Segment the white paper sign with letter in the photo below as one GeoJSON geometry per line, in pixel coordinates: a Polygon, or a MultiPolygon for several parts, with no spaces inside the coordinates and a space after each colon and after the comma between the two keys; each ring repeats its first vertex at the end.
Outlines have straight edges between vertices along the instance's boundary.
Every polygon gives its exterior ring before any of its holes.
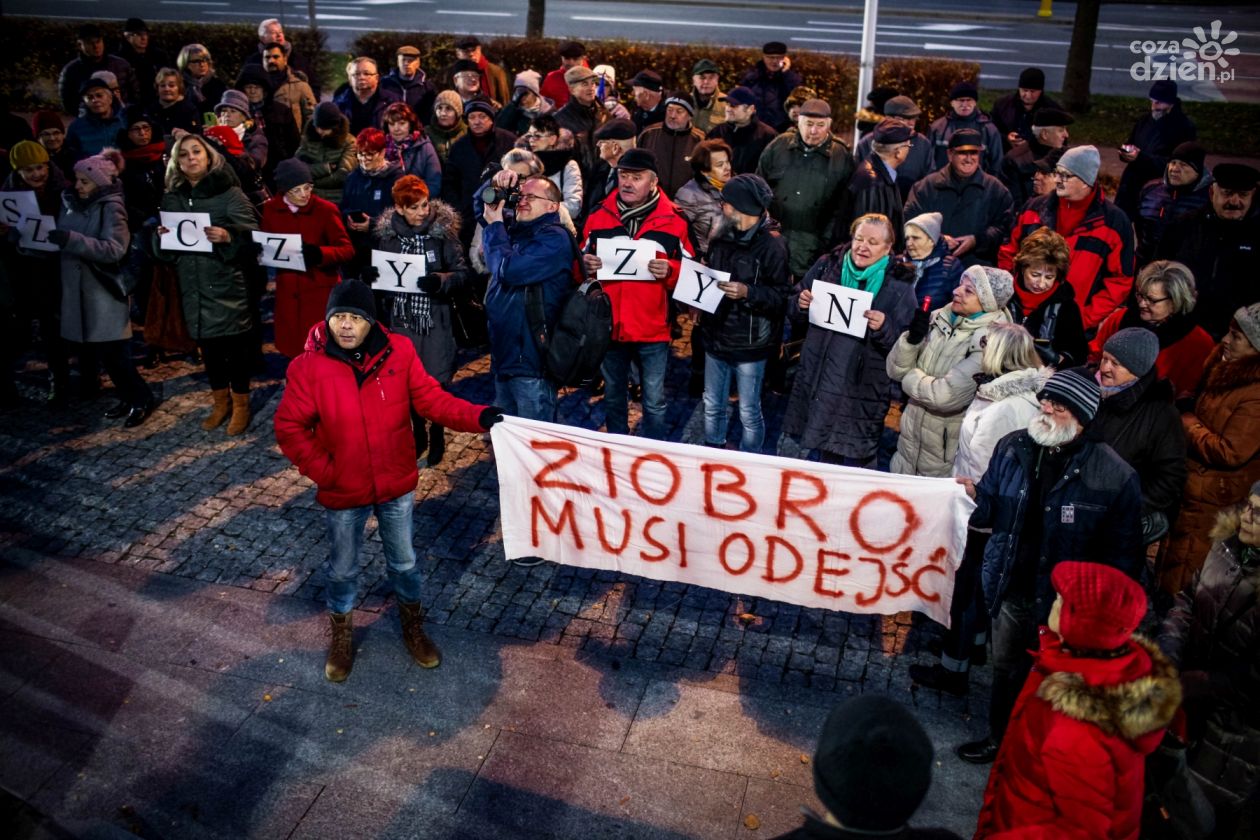
{"type": "Polygon", "coordinates": [[[715,270],[685,257],[681,262],[679,278],[672,297],[683,304],[711,313],[715,312],[725,293],[719,287],[719,283],[729,282],[730,273],[715,270]]]}
{"type": "Polygon", "coordinates": [[[36,218],[41,216],[34,191],[29,190],[23,191],[0,191],[0,223],[10,226],[17,226],[22,218],[36,218]]]}
{"type": "Polygon", "coordinates": [[[427,273],[426,257],[422,254],[413,255],[373,250],[371,264],[379,272],[377,278],[371,285],[374,290],[386,292],[419,294],[420,290],[417,284],[427,273]]]}
{"type": "Polygon", "coordinates": [[[277,233],[262,231],[252,231],[251,234],[254,242],[262,246],[258,261],[261,266],[304,272],[306,270],[303,257],[301,235],[296,233],[277,233]]]}
{"type": "Polygon", "coordinates": [[[210,214],[202,212],[180,212],[160,211],[160,224],[168,231],[160,236],[160,247],[165,250],[212,253],[213,245],[207,237],[204,229],[211,226],[210,214]]]}
{"type": "Polygon", "coordinates": [[[596,255],[603,262],[595,278],[602,281],[634,280],[655,281],[648,269],[648,262],[656,258],[660,248],[659,244],[650,240],[634,240],[627,238],[607,238],[596,240],[596,255]]]}
{"type": "Polygon", "coordinates": [[[860,338],[865,336],[868,324],[864,314],[872,308],[873,296],[870,292],[822,281],[814,281],[812,289],[812,301],[809,308],[809,324],[860,338]]]}
{"type": "Polygon", "coordinates": [[[45,215],[39,215],[32,217],[23,218],[18,226],[20,232],[19,247],[30,250],[51,251],[59,250],[58,246],[48,240],[48,233],[55,229],[54,217],[45,215]]]}

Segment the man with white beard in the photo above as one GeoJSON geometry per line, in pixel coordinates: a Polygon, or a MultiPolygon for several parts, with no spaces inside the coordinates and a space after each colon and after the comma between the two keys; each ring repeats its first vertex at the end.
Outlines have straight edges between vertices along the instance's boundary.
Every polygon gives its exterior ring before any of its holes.
{"type": "Polygon", "coordinates": [[[1144,565],[1140,520],[1143,502],[1138,474],[1107,445],[1082,434],[1099,409],[1101,390],[1089,370],[1073,367],[1054,374],[1037,395],[1042,409],[1025,431],[1011,433],[999,442],[981,482],[958,478],[978,504],[968,524],[974,529],[992,529],[993,535],[985,549],[982,582],[992,624],[994,674],[990,707],[990,736],[956,748],[960,759],[981,764],[993,762],[1013,707],[1033,661],[1028,651],[1039,649],[1038,628],[1047,622],[1055,596],[1049,577],[1054,566],[1063,561],[1086,561],[1113,565],[1137,579],[1144,565]]]}

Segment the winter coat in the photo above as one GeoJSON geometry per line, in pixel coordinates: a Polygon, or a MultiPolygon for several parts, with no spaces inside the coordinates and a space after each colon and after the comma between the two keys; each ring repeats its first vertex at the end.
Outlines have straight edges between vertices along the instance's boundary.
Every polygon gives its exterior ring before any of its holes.
{"type": "Polygon", "coordinates": [[[125,160],[125,166],[120,176],[123,189],[129,224],[133,233],[139,230],[147,221],[156,215],[165,186],[165,163],[163,159],[165,144],[159,141],[138,148],[122,142],[118,146],[125,160]]]}
{"type": "Polygon", "coordinates": [[[978,263],[991,265],[996,259],[998,250],[1008,235],[1013,219],[1013,201],[1008,189],[994,176],[979,170],[967,179],[959,179],[948,165],[915,184],[906,203],[904,216],[908,219],[932,211],[943,213],[942,234],[956,237],[971,235],[976,236],[976,246],[960,258],[965,268],[978,263]]]}
{"type": "Polygon", "coordinates": [[[1127,142],[1139,149],[1137,157],[1125,167],[1116,194],[1116,203],[1127,215],[1136,215],[1138,194],[1142,186],[1152,179],[1157,178],[1165,171],[1167,162],[1174,149],[1181,143],[1197,139],[1197,127],[1186,115],[1178,98],[1173,108],[1156,121],[1148,110],[1135,124],[1127,142]]]}
{"type": "Polygon", "coordinates": [[[183,76],[185,83],[185,97],[203,112],[212,112],[228,88],[226,83],[212,72],[198,81],[185,69],[183,76]]]}
{"type": "Polygon", "coordinates": [[[997,175],[1003,153],[1002,137],[997,127],[989,116],[977,109],[967,118],[960,117],[952,110],[935,120],[929,127],[928,138],[934,153],[936,170],[948,165],[948,144],[955,131],[962,128],[975,129],[981,134],[984,150],[981,156],[981,166],[984,172],[993,175],[997,175]]]}
{"type": "Polygon", "coordinates": [[[788,128],[790,122],[785,103],[792,91],[804,84],[803,78],[797,71],[790,69],[775,72],[771,72],[762,61],[758,62],[739,77],[737,85],[749,88],[756,97],[756,113],[758,118],[779,131],[783,131],[788,128]]]}
{"type": "Polygon", "coordinates": [[[847,187],[844,208],[836,223],[835,235],[840,242],[851,240],[850,227],[854,220],[867,213],[876,213],[886,216],[891,222],[894,235],[894,253],[904,250],[904,230],[903,201],[894,176],[878,156],[857,163],[847,187]]]}
{"type": "Polygon", "coordinates": [[[384,128],[383,121],[384,113],[388,106],[401,100],[401,96],[393,89],[380,85],[366,102],[360,100],[348,83],[343,83],[334,94],[332,100],[348,121],[350,133],[356,137],[364,128],[384,128]]]}
{"type": "Polygon", "coordinates": [[[1142,818],[1146,756],[1157,748],[1179,705],[1182,695],[1175,668],[1152,643],[1134,635],[1123,655],[1108,659],[1072,655],[1051,631],[1043,627],[1041,648],[1012,712],[1010,722],[990,775],[975,838],[1061,838],[1065,840],[1137,840],[1142,818]]]}
{"type": "Polygon", "coordinates": [[[1034,195],[1034,177],[1037,171],[1037,163],[1051,153],[1052,149],[1033,139],[1026,143],[1009,151],[1003,158],[996,174],[1011,193],[1014,208],[1019,211],[1034,195]]]}
{"type": "Polygon", "coordinates": [[[153,249],[155,258],[176,264],[183,313],[190,336],[195,340],[232,336],[248,332],[253,324],[247,289],[245,269],[254,254],[251,232],[258,228],[258,216],[239,186],[232,171],[226,165],[210,171],[196,186],[186,182],[163,196],[160,209],[173,212],[204,212],[210,215],[211,225],[226,228],[231,234],[231,241],[214,245],[211,253],[163,250],[155,231],[153,249]]]}
{"type": "Polygon", "coordinates": [[[570,145],[566,148],[547,150],[534,153],[543,164],[546,177],[560,190],[563,199],[561,203],[567,210],[571,219],[575,221],[580,220],[583,212],[583,177],[577,151],[572,145],[573,139],[562,129],[560,133],[566,137],[570,145]]]}
{"type": "Polygon", "coordinates": [[[187,132],[201,134],[203,127],[203,110],[198,103],[192,101],[186,97],[181,97],[178,101],[168,104],[159,103],[149,110],[148,114],[152,117],[155,138],[171,139],[176,128],[187,132]]]}
{"type": "Polygon", "coordinates": [[[426,133],[433,144],[441,165],[445,167],[449,158],[450,149],[454,142],[462,138],[467,132],[467,126],[461,117],[455,126],[450,129],[445,129],[431,121],[426,127],[426,133]]]}
{"type": "Polygon", "coordinates": [[[1211,171],[1204,171],[1198,181],[1188,187],[1173,187],[1169,182],[1167,172],[1159,179],[1148,182],[1139,193],[1138,212],[1134,219],[1137,236],[1137,262],[1143,265],[1153,260],[1158,250],[1160,241],[1176,220],[1208,206],[1209,202],[1209,188],[1212,182],[1211,171]]]}
{"type": "Polygon", "coordinates": [[[835,136],[814,148],[807,148],[794,128],[768,144],[759,161],[756,173],[765,179],[775,193],[769,214],[781,223],[788,243],[793,275],[803,278],[829,243],[835,241],[834,227],[843,205],[845,188],[854,168],[848,147],[835,136]]]}
{"type": "Polygon", "coordinates": [[[1165,620],[1159,644],[1181,671],[1192,742],[1187,757],[1190,770],[1214,804],[1237,808],[1254,799],[1260,784],[1260,573],[1260,553],[1243,545],[1238,537],[1240,506],[1232,506],[1221,512],[1211,535],[1215,539],[1204,563],[1190,585],[1179,593],[1165,620]]]}
{"type": "Polygon", "coordinates": [[[355,138],[349,134],[348,121],[344,118],[328,137],[319,137],[312,121],[306,125],[295,157],[310,165],[314,186],[314,194],[335,204],[340,204],[345,181],[348,175],[357,165],[355,138]]]}
{"type": "Polygon", "coordinates": [[[1034,337],[1036,351],[1046,363],[1061,369],[1085,364],[1088,348],[1080,312],[1072,287],[1065,282],[1056,280],[1056,284],[1049,296],[1030,312],[1026,312],[1018,294],[1013,295],[1007,306],[1013,323],[1021,324],[1034,337]]]}
{"type": "Polygon", "coordinates": [[[492,128],[493,137],[484,155],[479,153],[473,143],[472,134],[466,134],[452,144],[449,155],[443,166],[443,183],[441,199],[461,212],[464,236],[471,238],[474,224],[473,197],[490,172],[498,171],[501,158],[514,147],[516,136],[502,129],[492,128]]]}
{"type": "Polygon", "coordinates": [[[291,117],[292,128],[295,135],[301,131],[313,114],[318,104],[318,99],[304,74],[297,73],[291,67],[286,69],[284,78],[276,82],[275,73],[268,73],[274,84],[271,100],[284,108],[291,117]]]}
{"type": "Polygon", "coordinates": [[[422,366],[410,341],[376,324],[362,346],[363,360],[359,365],[327,335],[326,321],[312,326],[304,352],[288,366],[287,383],[275,415],[276,438],[284,455],[318,486],[316,500],[327,509],[340,510],[387,502],[414,492],[418,479],[411,412],[459,432],[481,432],[479,417],[483,408],[449,394],[422,366]]]}
{"type": "MultiPolygon", "coordinates": [[[[801,446],[863,461],[874,456],[889,406],[891,386],[884,362],[899,333],[910,323],[915,308],[913,273],[908,265],[894,258],[889,261],[882,285],[870,308],[885,314],[885,322],[879,330],[870,330],[860,339],[813,325],[807,326],[800,361],[784,419],[784,432],[801,438],[801,446]]],[[[815,280],[839,283],[844,257],[850,246],[844,245],[821,258],[794,289],[787,306],[790,317],[799,322],[807,320],[807,312],[798,308],[800,292],[812,289],[815,280]]]]}
{"type": "Polygon", "coordinates": [[[418,69],[414,76],[408,79],[402,77],[396,66],[386,75],[381,78],[380,87],[389,89],[398,96],[401,101],[405,101],[416,115],[422,125],[427,123],[432,119],[437,90],[433,82],[429,81],[424,70],[418,69]]]}
{"type": "Polygon", "coordinates": [[[610,118],[608,110],[596,102],[584,107],[576,98],[571,97],[565,105],[554,112],[555,118],[562,129],[566,129],[573,134],[579,154],[579,159],[585,174],[593,171],[599,158],[593,136],[594,132],[610,118]]]}
{"type": "Polygon", "coordinates": [[[647,281],[607,281],[602,284],[611,302],[613,318],[612,340],[622,342],[653,342],[670,340],[669,317],[670,295],[677,282],[681,259],[694,256],[694,248],[690,241],[686,222],[666,195],[660,194],[657,206],[641,223],[637,234],[632,237],[622,223],[617,206],[617,193],[613,192],[591,212],[585,224],[581,249],[584,254],[595,254],[598,240],[605,238],[629,238],[655,241],[659,247],[657,257],[670,261],[670,269],[666,279],[647,281]]]}
{"type": "Polygon", "coordinates": [[[426,256],[426,272],[439,275],[442,285],[440,291],[429,296],[432,325],[426,333],[411,322],[406,305],[411,295],[375,292],[378,319],[396,332],[402,332],[412,339],[424,367],[439,383],[448,384],[452,381],[456,367],[456,346],[453,331],[452,296],[467,283],[469,272],[464,251],[460,243],[460,217],[451,205],[432,199],[426,225],[420,230],[411,227],[394,207],[386,209],[374,226],[373,249],[393,253],[403,253],[403,238],[419,238],[418,246],[426,256]]]}
{"type": "Polygon", "coordinates": [[[491,348],[491,369],[496,376],[542,377],[545,373],[541,355],[527,318],[529,286],[541,286],[545,322],[553,325],[565,295],[573,287],[574,241],[562,224],[557,213],[548,213],[528,222],[517,222],[509,229],[501,222],[490,223],[483,231],[486,262],[491,274],[485,297],[485,303],[491,348]]]}
{"type": "Polygon", "coordinates": [[[699,257],[703,258],[708,252],[710,241],[723,219],[721,192],[701,174],[689,181],[680,188],[674,198],[674,204],[679,213],[687,220],[689,234],[699,257]]]}
{"type": "Polygon", "coordinates": [[[694,106],[693,126],[705,136],[715,127],[726,121],[726,95],[720,90],[716,90],[708,99],[703,99],[693,87],[687,97],[694,106]]]}
{"type": "Polygon", "coordinates": [[[1036,142],[1031,129],[1036,123],[1035,115],[1042,109],[1063,110],[1062,106],[1043,91],[1030,110],[1026,109],[1017,91],[997,99],[990,112],[990,116],[1002,139],[1004,150],[1010,150],[1011,145],[1007,139],[1008,134],[1016,132],[1029,143],[1036,142]]]}
{"type": "Polygon", "coordinates": [[[888,377],[900,383],[909,400],[902,414],[897,451],[889,468],[895,473],[935,477],[951,476],[956,453],[959,433],[966,411],[976,392],[982,354],[980,343],[992,324],[1010,322],[1005,310],[979,313],[973,317],[957,316],[947,306],[934,311],[927,337],[917,345],[909,343],[905,334],[901,335],[885,360],[888,377]]]}
{"type": "Polygon", "coordinates": [[[273,184],[275,167],[282,161],[291,158],[296,154],[301,142],[300,129],[292,122],[290,109],[267,95],[261,102],[251,104],[251,115],[254,125],[246,134],[244,143],[250,156],[259,163],[259,170],[269,184],[273,184]]]}
{"type": "Polygon", "coordinates": [[[745,126],[739,126],[728,121],[714,126],[706,135],[706,139],[721,139],[732,148],[731,161],[733,174],[745,174],[755,172],[761,155],[765,148],[777,135],[773,128],[754,115],[753,119],[745,126]]]}
{"type": "Polygon", "coordinates": [[[1040,499],[1042,511],[1026,509],[1042,449],[1026,431],[1012,432],[998,443],[982,478],[976,485],[976,506],[968,525],[975,529],[991,528],[994,533],[984,549],[982,585],[990,615],[996,617],[1010,585],[1022,556],[1037,558],[1034,604],[1039,624],[1047,619],[1055,596],[1049,574],[1057,563],[1068,560],[1104,563],[1115,567],[1136,578],[1145,561],[1140,522],[1142,503],[1139,476],[1108,445],[1085,438],[1073,442],[1060,478],[1040,499]],[[1040,515],[1039,545],[1022,547],[1023,530],[1040,515]]]}
{"type": "Polygon", "coordinates": [[[1143,497],[1143,513],[1160,512],[1172,519],[1186,479],[1186,447],[1179,414],[1175,406],[1172,386],[1153,369],[1128,388],[1102,400],[1098,412],[1086,431],[1091,438],[1106,443],[1139,474],[1143,497]]]}
{"type": "Polygon", "coordinates": [[[986,471],[998,442],[1010,433],[1026,429],[1030,420],[1040,412],[1040,405],[1037,395],[1054,371],[1048,368],[1028,368],[1008,372],[978,386],[974,400],[968,408],[960,428],[952,475],[979,481],[986,471]]]}
{"type": "Polygon", "coordinates": [[[711,244],[707,264],[715,270],[731,273],[730,281],[747,285],[747,297],[738,301],[723,297],[714,313],[701,312],[700,323],[706,353],[722,361],[733,364],[767,359],[778,352],[786,303],[791,284],[787,250],[775,221],[764,215],[760,222],[744,236],[734,230],[721,231],[711,244]]]}
{"type": "Polygon", "coordinates": [[[125,123],[116,107],[109,116],[104,118],[88,113],[73,119],[67,128],[64,146],[75,163],[83,159],[100,153],[104,148],[116,145],[116,139],[119,132],[125,130],[125,123]]]}
{"type": "Polygon", "coordinates": [[[1192,270],[1198,295],[1193,318],[1217,341],[1224,336],[1237,309],[1260,300],[1260,285],[1255,282],[1260,256],[1260,210],[1253,206],[1253,211],[1242,220],[1221,219],[1210,205],[1201,210],[1178,219],[1166,232],[1157,249],[1157,258],[1178,260],[1192,270]]]}
{"type": "Polygon", "coordinates": [[[1160,377],[1168,380],[1174,388],[1175,396],[1179,398],[1192,395],[1202,373],[1204,363],[1216,344],[1207,332],[1194,324],[1193,315],[1174,315],[1157,327],[1152,327],[1141,320],[1135,307],[1126,307],[1116,311],[1101,324],[1094,339],[1090,344],[1090,361],[1096,363],[1100,358],[1107,340],[1122,328],[1137,327],[1146,329],[1158,336],[1160,349],[1156,359],[1155,369],[1160,377]]]}
{"type": "Polygon", "coordinates": [[[925,297],[930,297],[929,310],[933,311],[951,302],[953,292],[960,282],[964,267],[963,263],[951,254],[947,242],[942,237],[936,244],[930,255],[922,260],[910,260],[916,274],[915,296],[920,301],[925,297]]]}
{"type": "MultiPolygon", "coordinates": [[[[131,66],[125,59],[113,54],[106,53],[99,59],[89,57],[79,52],[75,59],[63,66],[58,79],[58,89],[64,112],[68,114],[77,114],[81,100],[80,91],[82,84],[99,71],[107,71],[115,75],[124,101],[130,103],[139,101],[140,88],[131,66]]],[[[152,87],[153,78],[144,80],[146,87],[152,87]]]]}
{"type": "MultiPolygon", "coordinates": [[[[914,184],[936,171],[935,158],[930,142],[923,134],[916,132],[911,139],[912,144],[905,159],[897,169],[896,182],[903,201],[908,197],[914,184]]],[[[857,163],[873,159],[874,132],[869,132],[860,139],[854,149],[854,158],[857,163]]]]}
{"type": "MultiPolygon", "coordinates": [[[[1104,197],[1101,188],[1096,188],[1085,215],[1075,228],[1063,234],[1070,250],[1071,260],[1066,279],[1073,289],[1087,330],[1094,329],[1127,299],[1133,284],[1135,255],[1133,228],[1129,219],[1119,208],[1104,197]]],[[[1013,272],[1014,259],[1024,238],[1042,226],[1056,231],[1056,220],[1060,210],[1058,196],[1052,193],[1032,199],[1018,215],[1009,239],[999,250],[998,267],[1013,272]]]]}
{"type": "Polygon", "coordinates": [[[691,179],[693,173],[689,160],[692,150],[706,138],[701,131],[691,126],[682,130],[674,130],[662,123],[648,128],[642,132],[637,141],[637,146],[652,152],[656,156],[660,190],[672,200],[679,188],[691,179]]]}
{"type": "Polygon", "coordinates": [[[305,272],[277,269],[275,275],[275,345],[277,350],[290,359],[295,358],[302,352],[311,325],[324,320],[330,291],[340,280],[339,265],[353,259],[354,250],[337,206],[313,194],[307,204],[292,212],[282,196],[275,196],[264,203],[260,229],[268,232],[301,234],[303,243],[320,247],[322,260],[318,266],[308,266],[305,272]]]}
{"type": "Polygon", "coordinates": [[[56,222],[57,228],[69,233],[69,239],[61,249],[61,337],[72,342],[108,342],[131,338],[129,302],[119,300],[107,290],[105,283],[121,273],[121,263],[128,251],[130,236],[121,182],[99,188],[85,201],[79,198],[72,187],[63,193],[63,210],[56,222]]]}
{"type": "MultiPolygon", "coordinates": [[[[480,94],[499,103],[505,103],[509,101],[513,90],[506,72],[502,66],[490,61],[484,54],[480,60],[481,80],[480,94]]],[[[440,76],[441,82],[438,86],[444,89],[453,89],[454,61],[443,69],[440,76]]]]}
{"type": "Polygon", "coordinates": [[[418,137],[406,142],[397,158],[390,161],[400,163],[402,174],[415,175],[423,180],[435,201],[441,194],[442,174],[442,165],[435,146],[426,133],[420,132],[418,137]]]}
{"type": "Polygon", "coordinates": [[[1223,363],[1219,347],[1209,358],[1194,409],[1194,422],[1186,429],[1188,477],[1184,489],[1181,511],[1173,527],[1160,580],[1164,591],[1174,595],[1188,584],[1193,574],[1201,565],[1210,545],[1209,534],[1217,511],[1244,498],[1254,482],[1260,479],[1260,358],[1255,357],[1223,363]]]}

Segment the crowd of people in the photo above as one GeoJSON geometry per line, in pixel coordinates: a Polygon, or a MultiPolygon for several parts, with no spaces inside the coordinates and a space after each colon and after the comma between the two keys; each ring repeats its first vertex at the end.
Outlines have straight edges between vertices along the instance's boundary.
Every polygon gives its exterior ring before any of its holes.
{"type": "MultiPolygon", "coordinates": [[[[428,668],[441,659],[424,630],[410,523],[418,457],[435,466],[445,455],[445,430],[482,431],[505,415],[556,422],[560,388],[543,349],[576,285],[598,278],[611,309],[611,341],[589,389],[601,396],[607,432],[630,434],[630,401],[641,404],[640,435],[664,438],[671,342],[691,322],[690,398],[702,397],[704,445],[727,448],[733,389],[743,452],[768,452],[762,392],[787,393],[783,430],[811,458],[834,464],[958,480],[976,501],[939,663],[910,670],[917,685],[965,695],[971,663],[993,656],[989,736],[957,748],[964,761],[996,763],[977,837],[1039,824],[1047,836],[1136,837],[1144,756],[1169,739],[1188,745],[1187,768],[1215,810],[1215,837],[1229,837],[1260,786],[1260,605],[1260,214],[1257,169],[1228,161],[1209,168],[1173,81],[1157,81],[1120,157],[1125,166],[1114,199],[1104,191],[1100,150],[1071,137],[1072,116],[1046,95],[1043,71],[1024,69],[1015,92],[983,112],[974,80],[952,86],[947,114],[924,126],[918,102],[891,87],[871,91],[854,150],[840,137],[851,129],[793,68],[786,44],[767,42],[757,63],[733,80],[701,56],[685,89],[670,90],[655,70],[598,64],[574,41],[560,46],[556,67],[504,70],[472,35],[457,40],[455,62],[426,72],[420,47],[353,59],[330,97],[274,19],[259,25],[257,48],[235,80],[219,78],[204,44],[157,45],[135,17],[108,51],[98,27],[86,23],[58,82],[64,114],[48,109],[6,122],[4,193],[24,200],[4,205],[0,309],[6,338],[0,398],[16,406],[15,361],[33,347],[45,358],[52,406],[98,397],[103,366],[117,397],[103,416],[142,425],[159,401],[138,367],[177,353],[199,358],[209,385],[203,429],[241,436],[250,426],[250,385],[265,342],[262,299],[274,294],[274,349],[292,361],[275,425],[281,448],[319,488],[333,546],[326,591],[333,636],[325,674],[338,682],[350,674],[358,552],[367,515],[377,514],[411,656],[428,668]],[[870,294],[860,336],[810,322],[818,282],[870,294]],[[495,406],[475,406],[451,394],[460,346],[488,346],[495,406]],[[728,274],[713,312],[684,307],[671,298],[685,259],[728,274]],[[266,269],[258,232],[300,236],[300,264],[266,269]],[[634,279],[618,279],[605,245],[629,240],[649,245],[634,279]],[[171,213],[207,215],[195,251],[162,221],[171,213]],[[1142,619],[1163,629],[1158,645],[1131,635],[1142,619]],[[1164,733],[1181,705],[1185,724],[1164,733]]],[[[834,814],[807,836],[845,837],[834,814]]]]}

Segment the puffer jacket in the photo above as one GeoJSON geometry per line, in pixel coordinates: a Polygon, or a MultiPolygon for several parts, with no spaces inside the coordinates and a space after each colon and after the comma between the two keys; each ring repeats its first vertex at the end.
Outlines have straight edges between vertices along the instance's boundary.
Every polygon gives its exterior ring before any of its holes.
{"type": "Polygon", "coordinates": [[[697,176],[682,186],[677,192],[674,198],[674,204],[678,211],[687,221],[691,239],[697,250],[698,257],[702,258],[707,255],[710,241],[723,218],[721,192],[702,176],[697,176]]]}
{"type": "Polygon", "coordinates": [[[1008,372],[978,386],[974,399],[966,412],[960,429],[958,446],[953,467],[954,477],[966,477],[979,481],[987,469],[998,442],[1009,433],[1026,429],[1030,420],[1041,411],[1037,395],[1054,371],[1049,368],[1028,368],[1008,372]]]}
{"type": "Polygon", "coordinates": [[[1138,473],[1141,483],[1145,514],[1160,512],[1172,519],[1186,479],[1186,445],[1179,414],[1175,406],[1172,386],[1153,369],[1125,390],[1103,399],[1086,433],[1095,439],[1106,443],[1138,473]]]}
{"type": "Polygon", "coordinates": [[[1158,643],[1181,671],[1190,730],[1194,737],[1187,757],[1189,768],[1214,803],[1236,808],[1253,799],[1260,787],[1260,577],[1260,552],[1238,540],[1240,504],[1221,511],[1211,535],[1215,540],[1203,566],[1188,587],[1180,593],[1165,620],[1158,643]]]}
{"type": "Polygon", "coordinates": [[[1010,322],[1005,310],[979,313],[973,317],[955,316],[946,305],[934,312],[927,337],[917,345],[911,344],[903,333],[888,356],[885,367],[890,378],[900,383],[909,400],[902,414],[898,447],[890,466],[891,472],[932,477],[949,477],[952,473],[962,421],[977,389],[975,375],[980,372],[982,350],[980,343],[992,324],[1010,322]]]}
{"type": "Polygon", "coordinates": [[[1175,220],[1207,206],[1209,202],[1209,188],[1213,180],[1210,171],[1204,171],[1198,181],[1186,187],[1174,187],[1169,182],[1167,172],[1159,179],[1148,182],[1142,189],[1139,195],[1138,213],[1134,221],[1137,235],[1137,263],[1143,265],[1154,259],[1164,234],[1175,220]]]}
{"type": "Polygon", "coordinates": [[[708,265],[715,270],[729,273],[731,281],[746,284],[748,296],[738,301],[723,297],[714,313],[702,312],[700,322],[706,352],[718,359],[730,363],[764,360],[777,351],[782,335],[782,326],[786,302],[791,286],[787,249],[774,221],[765,215],[756,226],[742,235],[733,229],[721,232],[713,242],[709,255],[708,265]]]}
{"type": "Polygon", "coordinates": [[[328,137],[320,137],[316,132],[313,121],[309,121],[303,131],[296,157],[309,165],[314,185],[314,194],[335,204],[340,204],[345,181],[348,175],[357,165],[355,137],[349,134],[349,122],[343,117],[338,125],[328,137]]]}
{"type": "Polygon", "coordinates": [[[327,509],[339,510],[386,502],[414,492],[418,479],[411,411],[458,432],[483,432],[479,419],[482,408],[450,394],[424,370],[410,341],[375,324],[355,360],[328,336],[325,321],[311,327],[304,352],[287,367],[287,383],[275,415],[275,432],[282,453],[318,486],[316,500],[327,509]]]}
{"type": "Polygon", "coordinates": [[[1201,375],[1205,361],[1216,345],[1209,334],[1197,325],[1192,314],[1177,313],[1171,316],[1158,326],[1153,326],[1141,320],[1136,306],[1128,306],[1115,312],[1100,324],[1094,338],[1090,344],[1090,361],[1097,364],[1107,341],[1119,330],[1132,327],[1143,328],[1155,334],[1160,345],[1154,368],[1159,376],[1168,380],[1178,398],[1192,395],[1201,375]]]}
{"type": "Polygon", "coordinates": [[[387,143],[386,156],[389,161],[400,165],[404,174],[415,175],[424,181],[431,197],[435,199],[440,195],[442,179],[442,166],[435,146],[427,134],[421,131],[414,131],[410,137],[399,143],[390,138],[387,143]]]}
{"type": "Polygon", "coordinates": [[[100,187],[84,202],[71,187],[63,195],[63,210],[56,222],[58,229],[68,232],[69,239],[61,249],[61,337],[71,342],[107,342],[131,338],[129,303],[113,296],[104,285],[107,276],[121,274],[120,263],[129,251],[130,235],[121,182],[109,186],[100,187]]]}
{"type": "Polygon", "coordinates": [[[1217,511],[1242,499],[1255,481],[1260,479],[1260,356],[1226,363],[1222,361],[1219,346],[1209,358],[1192,417],[1182,416],[1186,427],[1188,476],[1185,486],[1181,510],[1173,529],[1159,578],[1165,593],[1176,594],[1189,583],[1193,574],[1201,565],[1211,543],[1209,534],[1217,511]]]}
{"type": "Polygon", "coordinates": [[[1146,758],[1158,746],[1179,705],[1182,695],[1175,668],[1151,642],[1134,635],[1123,654],[1114,658],[1094,658],[1072,655],[1053,633],[1043,627],[1041,649],[1012,712],[1010,723],[991,773],[974,838],[1061,838],[1065,840],[1137,840],[1141,826],[1146,758]]]}
{"type": "Polygon", "coordinates": [[[916,275],[915,295],[918,300],[929,297],[929,311],[934,311],[950,302],[954,290],[958,285],[965,267],[961,261],[950,253],[948,244],[942,236],[928,257],[921,260],[912,260],[916,275]]]}
{"type": "MultiPolygon", "coordinates": [[[[911,319],[915,308],[913,274],[907,263],[893,258],[886,268],[884,281],[870,308],[885,314],[885,323],[860,339],[812,325],[807,327],[799,364],[784,420],[784,432],[801,438],[801,446],[864,461],[874,457],[889,406],[891,386],[884,362],[892,346],[911,319]]],[[[811,289],[816,280],[839,283],[844,259],[850,246],[840,246],[819,260],[802,281],[798,283],[788,303],[788,314],[797,322],[807,321],[807,313],[798,307],[800,292],[811,289]]]]}
{"type": "Polygon", "coordinates": [[[195,187],[187,182],[162,197],[161,209],[173,212],[204,212],[209,214],[213,226],[225,227],[231,234],[230,242],[213,245],[213,251],[209,253],[163,250],[155,230],[153,249],[155,258],[176,264],[183,312],[189,333],[194,340],[239,335],[252,329],[252,321],[244,267],[254,254],[251,232],[258,228],[258,215],[236,182],[235,176],[226,165],[210,171],[195,187]]]}

